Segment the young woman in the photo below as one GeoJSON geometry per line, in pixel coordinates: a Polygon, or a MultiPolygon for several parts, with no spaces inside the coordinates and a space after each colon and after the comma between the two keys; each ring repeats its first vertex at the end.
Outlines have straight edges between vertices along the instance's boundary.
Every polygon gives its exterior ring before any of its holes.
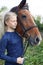
{"type": "Polygon", "coordinates": [[[5,65],[22,65],[24,60],[25,59],[21,57],[23,53],[23,43],[22,39],[19,34],[15,31],[17,24],[17,15],[16,14],[12,12],[8,12],[5,16],[4,19],[4,23],[6,30],[6,31],[2,37],[0,41],[0,59],[5,60],[5,65]],[[5,56],[5,49],[7,49],[7,54],[5,56]]]}

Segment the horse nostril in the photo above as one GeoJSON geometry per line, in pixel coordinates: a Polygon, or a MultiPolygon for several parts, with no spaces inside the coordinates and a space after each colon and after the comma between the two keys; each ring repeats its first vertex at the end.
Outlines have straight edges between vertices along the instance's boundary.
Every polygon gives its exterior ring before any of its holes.
{"type": "Polygon", "coordinates": [[[35,42],[38,43],[40,42],[38,41],[40,41],[38,37],[36,37],[35,42]]]}

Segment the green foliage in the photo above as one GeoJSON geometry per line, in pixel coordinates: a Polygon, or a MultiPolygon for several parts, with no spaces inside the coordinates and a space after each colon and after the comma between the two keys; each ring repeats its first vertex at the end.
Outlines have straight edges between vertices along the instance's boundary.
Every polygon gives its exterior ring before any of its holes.
{"type": "Polygon", "coordinates": [[[39,17],[38,15],[35,20],[34,18],[36,24],[37,24],[38,27],[40,31],[43,31],[43,24],[40,23],[41,19],[40,15],[39,17]]]}
{"type": "Polygon", "coordinates": [[[38,46],[33,47],[29,46],[25,55],[26,57],[27,55],[27,60],[26,58],[24,65],[43,65],[43,42],[40,42],[42,43],[38,46]]]}
{"type": "Polygon", "coordinates": [[[0,13],[8,9],[6,8],[8,7],[3,6],[0,10],[0,13]]]}

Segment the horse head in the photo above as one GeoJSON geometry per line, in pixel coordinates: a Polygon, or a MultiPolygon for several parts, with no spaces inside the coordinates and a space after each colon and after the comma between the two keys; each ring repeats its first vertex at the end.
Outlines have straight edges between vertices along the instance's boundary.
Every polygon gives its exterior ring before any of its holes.
{"type": "Polygon", "coordinates": [[[18,22],[17,20],[18,24],[16,30],[21,36],[26,38],[29,42],[31,45],[35,45],[40,44],[42,37],[41,39],[41,35],[37,26],[35,23],[33,18],[29,10],[28,5],[27,3],[26,5],[26,0],[22,0],[20,4],[18,6],[14,7],[9,11],[11,11],[16,13],[18,17],[17,18],[18,22]]]}

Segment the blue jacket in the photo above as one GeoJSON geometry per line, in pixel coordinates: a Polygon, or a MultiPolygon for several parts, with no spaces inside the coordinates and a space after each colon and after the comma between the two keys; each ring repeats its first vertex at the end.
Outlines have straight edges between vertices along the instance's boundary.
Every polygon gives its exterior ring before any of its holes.
{"type": "Polygon", "coordinates": [[[17,57],[21,57],[23,53],[23,49],[24,51],[23,46],[23,41],[19,34],[16,32],[5,32],[5,33],[1,39],[0,44],[0,59],[2,59],[6,61],[5,64],[6,65],[20,65],[18,64],[17,63],[17,57]],[[7,55],[5,55],[5,49],[7,49],[7,55]]]}

